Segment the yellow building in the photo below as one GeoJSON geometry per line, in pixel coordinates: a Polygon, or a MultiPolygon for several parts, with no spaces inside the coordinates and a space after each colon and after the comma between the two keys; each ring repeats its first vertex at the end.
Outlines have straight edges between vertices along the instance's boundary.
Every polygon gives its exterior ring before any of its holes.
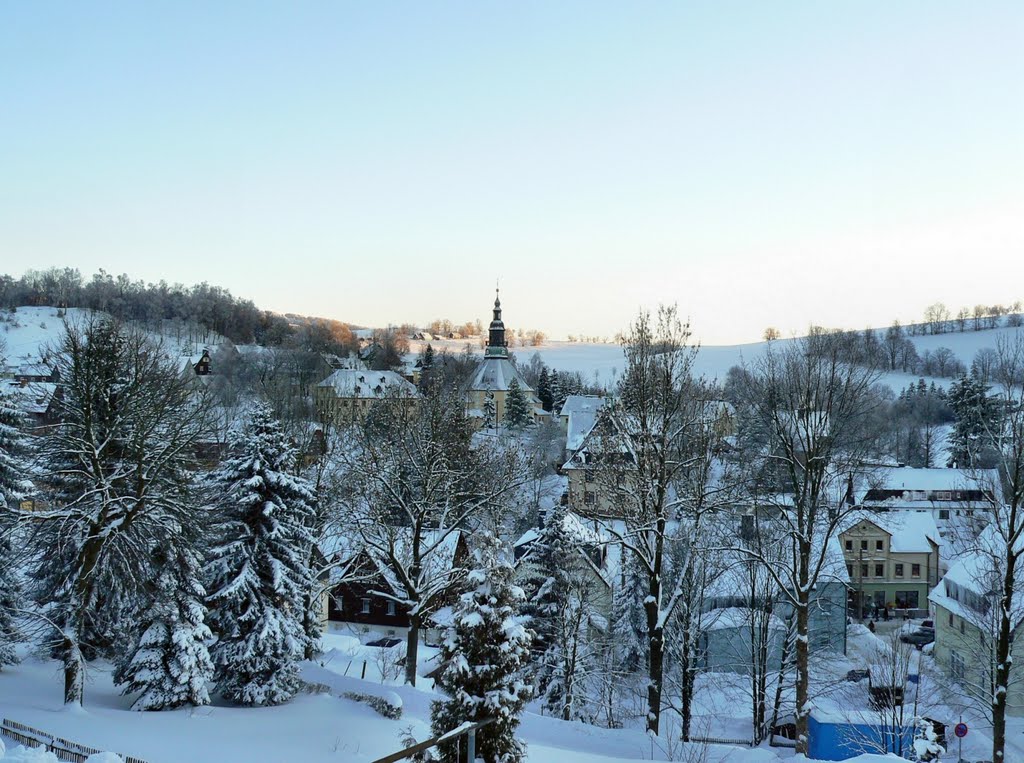
{"type": "Polygon", "coordinates": [[[929,512],[864,512],[853,517],[839,537],[850,579],[851,591],[850,611],[856,616],[861,610],[870,615],[870,609],[886,607],[892,610],[927,610],[929,591],[937,584],[939,569],[939,532],[929,512]]]}
{"type": "Polygon", "coordinates": [[[337,424],[350,423],[364,418],[374,404],[385,398],[395,399],[413,405],[419,395],[415,386],[394,371],[378,371],[341,369],[335,371],[315,387],[315,402],[321,415],[337,424]]]}

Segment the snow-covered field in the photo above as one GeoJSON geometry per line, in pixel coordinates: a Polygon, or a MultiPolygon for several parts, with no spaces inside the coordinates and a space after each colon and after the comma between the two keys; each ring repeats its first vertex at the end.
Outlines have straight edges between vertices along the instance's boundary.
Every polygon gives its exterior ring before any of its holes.
{"type": "MultiPolygon", "coordinates": [[[[612,385],[625,368],[622,348],[616,344],[594,344],[551,341],[536,347],[518,347],[512,348],[520,363],[527,362],[536,352],[547,365],[560,371],[579,372],[585,379],[606,386],[612,385]]],[[[919,355],[944,347],[949,348],[968,368],[978,350],[985,347],[994,348],[1000,339],[1024,335],[1024,328],[1001,328],[981,331],[950,332],[945,334],[909,337],[914,343],[919,355]]],[[[756,342],[747,344],[716,346],[701,346],[695,362],[694,372],[709,379],[723,380],[731,367],[739,365],[754,366],[767,350],[768,342],[756,342]]],[[[479,340],[442,340],[431,342],[436,352],[445,349],[456,354],[462,352],[467,345],[479,352],[479,340]]],[[[918,380],[920,375],[897,373],[885,373],[880,380],[897,391],[918,380]]],[[[411,343],[411,352],[418,353],[427,343],[418,341],[411,343]]],[[[775,340],[776,347],[781,348],[794,339],[775,340]]],[[[952,379],[933,379],[941,386],[948,386],[952,379]]]]}

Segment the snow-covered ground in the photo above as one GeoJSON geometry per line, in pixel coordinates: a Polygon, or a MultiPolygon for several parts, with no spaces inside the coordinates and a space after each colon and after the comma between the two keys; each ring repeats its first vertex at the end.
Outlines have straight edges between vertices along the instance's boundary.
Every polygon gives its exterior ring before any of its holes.
{"type": "MultiPolygon", "coordinates": [[[[151,763],[265,763],[334,763],[371,761],[402,748],[402,735],[409,730],[420,740],[429,737],[430,704],[436,696],[431,690],[398,685],[386,687],[400,697],[404,712],[400,720],[387,720],[365,705],[342,697],[343,692],[381,693],[381,683],[342,675],[337,662],[303,664],[304,680],[329,687],[329,693],[299,695],[291,702],[280,707],[248,709],[220,705],[166,712],[142,713],[128,710],[130,702],[112,684],[110,666],[94,664],[89,674],[84,707],[64,708],[59,664],[53,661],[31,658],[0,673],[0,716],[94,747],[140,757],[151,763]]],[[[526,713],[519,734],[529,744],[529,763],[608,763],[652,759],[652,744],[641,731],[604,729],[526,713]]],[[[712,745],[708,763],[763,763],[776,759],[774,752],[712,745]]],[[[655,746],[654,759],[667,759],[655,746]]]]}
{"type": "MultiPolygon", "coordinates": [[[[379,674],[364,680],[353,676],[347,663],[375,650],[350,635],[337,633],[326,636],[324,659],[303,664],[302,676],[314,689],[279,707],[245,709],[216,703],[212,706],[164,712],[142,713],[129,710],[130,701],[113,686],[110,666],[95,662],[90,669],[83,708],[64,707],[59,663],[31,657],[0,672],[0,716],[100,749],[136,756],[152,763],[292,763],[331,763],[371,761],[401,749],[407,733],[421,740],[430,736],[430,705],[437,696],[424,680],[417,689],[392,681],[383,686],[379,674]],[[388,720],[362,703],[343,697],[346,692],[390,696],[404,708],[401,720],[388,720]]],[[[519,734],[528,744],[528,763],[620,763],[644,760],[685,760],[703,747],[673,745],[671,758],[638,729],[611,730],[525,712],[519,734]]],[[[865,691],[864,685],[842,682],[845,671],[869,666],[886,647],[884,634],[874,635],[862,626],[851,626],[846,657],[834,656],[816,666],[816,708],[827,714],[842,714],[850,692],[865,691]]],[[[702,675],[697,694],[696,733],[744,737],[749,717],[743,677],[729,674],[702,675]]],[[[764,747],[753,749],[727,745],[708,745],[706,763],[770,763],[784,758],[797,763],[790,750],[764,747]]],[[[992,748],[982,722],[965,709],[963,717],[972,728],[962,750],[968,759],[984,759],[992,748]]],[[[1010,719],[1008,760],[1024,760],[1024,720],[1010,719]]],[[[855,763],[875,763],[894,759],[862,755],[855,763]]],[[[920,657],[922,676],[932,669],[929,657],[920,657]]],[[[944,710],[958,718],[959,707],[944,710]]]]}

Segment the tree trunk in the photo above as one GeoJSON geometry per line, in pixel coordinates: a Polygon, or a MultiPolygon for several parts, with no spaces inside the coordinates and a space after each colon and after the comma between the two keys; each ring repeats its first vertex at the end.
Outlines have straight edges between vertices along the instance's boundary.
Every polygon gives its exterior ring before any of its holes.
{"type": "Polygon", "coordinates": [[[81,705],[84,695],[84,666],[79,645],[74,637],[65,631],[62,642],[62,654],[64,670],[64,703],[81,705]]]}
{"type": "Polygon", "coordinates": [[[1015,593],[1015,571],[1017,556],[1011,544],[1006,555],[1006,568],[1004,576],[999,615],[999,631],[996,644],[995,677],[995,690],[992,700],[992,719],[993,763],[1003,763],[1005,755],[1007,695],[1007,688],[1009,684],[1011,664],[1010,654],[1012,642],[1011,619],[1010,615],[1015,593]]]}
{"type": "Polygon", "coordinates": [[[405,683],[416,686],[419,636],[419,631],[421,623],[421,616],[418,614],[409,614],[409,629],[407,637],[407,647],[405,671],[405,683]]]}
{"type": "Polygon", "coordinates": [[[690,741],[695,675],[694,663],[695,659],[695,650],[692,640],[692,624],[687,616],[687,622],[683,624],[683,639],[680,658],[680,667],[681,671],[680,682],[680,697],[681,737],[684,742],[690,741]]]}
{"type": "Polygon", "coordinates": [[[656,627],[651,630],[650,643],[649,668],[647,730],[655,736],[659,735],[659,729],[664,662],[664,633],[660,627],[656,627]]]}
{"type": "Polygon", "coordinates": [[[797,608],[797,622],[795,652],[796,674],[796,710],[795,714],[796,736],[796,754],[808,755],[809,739],[809,714],[810,710],[809,691],[809,654],[808,631],[808,605],[805,592],[800,592],[797,608]]]}

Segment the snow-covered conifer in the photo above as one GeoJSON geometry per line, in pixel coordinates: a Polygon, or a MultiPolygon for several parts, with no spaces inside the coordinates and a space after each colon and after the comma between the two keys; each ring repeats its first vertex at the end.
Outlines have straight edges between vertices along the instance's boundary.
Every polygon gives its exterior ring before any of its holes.
{"type": "MultiPolygon", "coordinates": [[[[492,719],[496,721],[477,731],[476,754],[488,763],[517,763],[524,758],[525,745],[514,736],[522,709],[531,696],[531,689],[522,676],[530,651],[530,635],[518,611],[525,597],[521,588],[512,582],[514,571],[511,565],[502,558],[505,554],[493,536],[485,536],[477,553],[477,567],[468,576],[470,590],[461,596],[442,649],[441,660],[446,666],[437,683],[448,697],[435,702],[432,711],[432,726],[436,734],[447,733],[464,723],[492,719]]],[[[458,763],[458,747],[455,742],[439,745],[440,759],[445,763],[458,763]]]]}
{"type": "Polygon", "coordinates": [[[505,402],[504,421],[507,427],[514,429],[520,429],[531,423],[530,403],[517,379],[513,378],[510,383],[505,402]]]}
{"type": "Polygon", "coordinates": [[[309,560],[314,496],[306,481],[290,473],[295,454],[267,406],[260,404],[253,407],[248,427],[233,443],[234,454],[211,476],[212,485],[219,493],[213,520],[215,542],[208,565],[210,625],[218,640],[211,649],[218,691],[228,700],[246,705],[271,705],[289,701],[298,687],[298,667],[307,637],[303,627],[304,595],[310,588],[309,560]]]}
{"type": "Polygon", "coordinates": [[[545,411],[551,411],[554,403],[551,378],[546,364],[541,370],[537,386],[537,391],[538,397],[545,411]]]}
{"type": "Polygon", "coordinates": [[[178,549],[169,555],[158,549],[158,573],[154,582],[151,603],[141,614],[137,640],[115,672],[115,682],[124,686],[124,693],[142,692],[131,707],[138,711],[171,709],[186,705],[204,705],[209,703],[207,684],[213,674],[213,667],[206,644],[212,636],[204,621],[206,609],[203,603],[205,592],[200,581],[200,561],[192,549],[186,546],[178,549]]]}
{"type": "Polygon", "coordinates": [[[14,508],[23,496],[26,488],[24,477],[26,468],[22,458],[23,447],[19,412],[10,397],[0,392],[0,668],[18,661],[14,646],[21,637],[16,625],[16,611],[24,607],[23,591],[18,572],[10,536],[13,531],[12,522],[6,521],[8,510],[14,508]]]}

